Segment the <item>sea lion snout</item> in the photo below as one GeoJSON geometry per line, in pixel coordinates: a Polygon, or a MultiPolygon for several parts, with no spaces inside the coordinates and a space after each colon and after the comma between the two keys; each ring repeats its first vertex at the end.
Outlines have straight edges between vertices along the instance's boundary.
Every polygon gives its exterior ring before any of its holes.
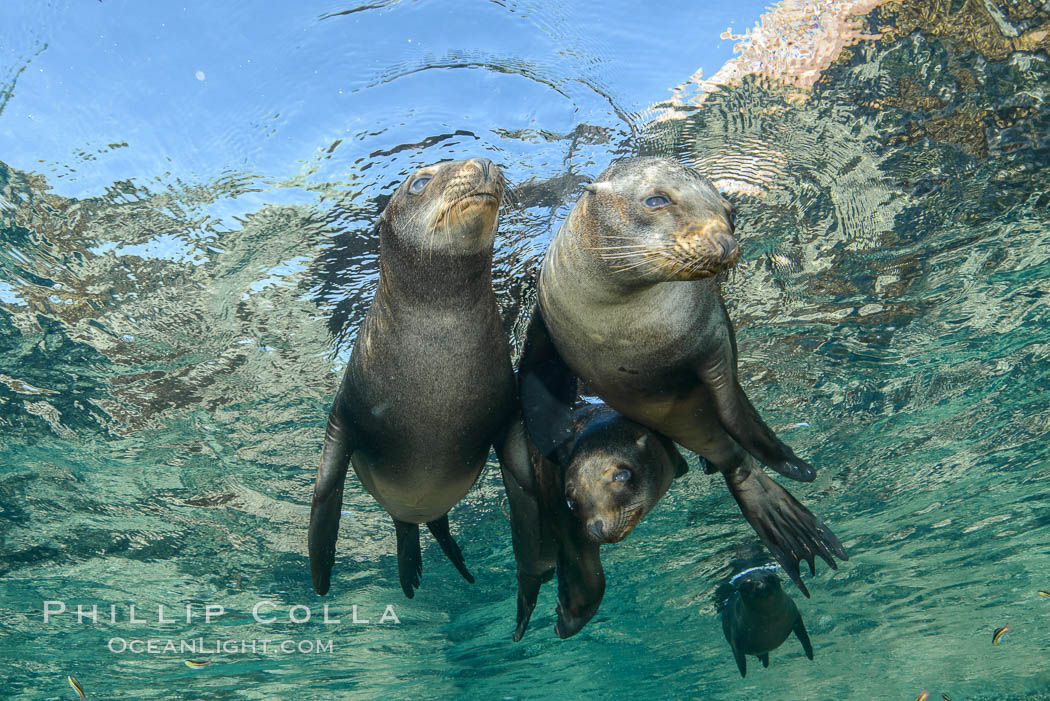
{"type": "MultiPolygon", "coordinates": [[[[489,179],[490,175],[490,171],[494,164],[488,158],[472,158],[467,161],[467,164],[472,166],[479,170],[483,179],[489,179]]],[[[496,170],[498,174],[499,172],[498,166],[496,170]]]]}
{"type": "Polygon", "coordinates": [[[622,541],[631,533],[643,515],[641,509],[635,509],[626,508],[607,515],[609,519],[598,517],[586,521],[586,529],[588,537],[593,541],[599,544],[614,544],[622,541]]]}
{"type": "Polygon", "coordinates": [[[602,541],[604,537],[603,533],[604,523],[600,517],[589,522],[587,528],[593,538],[598,541],[602,541]]]}
{"type": "Polygon", "coordinates": [[[693,273],[700,277],[717,274],[734,266],[740,258],[740,248],[731,226],[720,217],[714,217],[698,226],[691,226],[675,237],[675,244],[682,256],[696,261],[691,267],[693,273]]]}
{"type": "Polygon", "coordinates": [[[486,247],[491,245],[497,224],[498,212],[506,186],[506,180],[499,166],[485,158],[474,158],[467,160],[443,164],[443,171],[439,171],[439,187],[435,191],[431,222],[428,227],[428,231],[443,235],[429,237],[428,243],[440,245],[441,239],[445,238],[446,248],[454,248],[479,246],[486,247]]]}
{"type": "Polygon", "coordinates": [[[475,196],[488,196],[500,200],[505,186],[505,178],[500,168],[490,160],[486,158],[472,158],[463,162],[450,183],[449,187],[450,199],[475,196]]]}
{"type": "Polygon", "coordinates": [[[768,571],[759,570],[755,570],[740,577],[736,585],[741,594],[749,598],[759,598],[772,595],[782,590],[779,580],[775,575],[768,571]]]}

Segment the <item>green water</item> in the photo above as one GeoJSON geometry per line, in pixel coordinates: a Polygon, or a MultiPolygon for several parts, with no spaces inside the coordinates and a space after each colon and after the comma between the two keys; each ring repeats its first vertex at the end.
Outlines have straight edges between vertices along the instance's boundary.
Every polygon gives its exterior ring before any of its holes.
{"type": "MultiPolygon", "coordinates": [[[[200,129],[201,143],[167,154],[162,137],[117,123],[110,138],[61,164],[14,157],[25,116],[16,83],[33,94],[36,43],[19,46],[25,69],[7,71],[0,111],[0,698],[75,699],[65,675],[77,677],[91,699],[538,699],[542,698],[913,699],[925,688],[936,699],[1050,699],[1050,600],[1037,593],[1050,587],[1050,400],[1050,65],[1044,44],[995,52],[956,26],[912,30],[908,13],[883,8],[869,16],[870,27],[899,26],[902,33],[852,47],[803,99],[755,78],[718,92],[680,119],[651,124],[636,115],[662,95],[631,96],[629,125],[618,122],[605,98],[580,98],[583,126],[543,132],[543,121],[564,117],[536,112],[534,129],[514,133],[492,104],[472,136],[455,136],[456,120],[427,115],[430,143],[390,121],[385,143],[365,126],[342,147],[321,127],[293,132],[312,146],[292,174],[274,165],[290,139],[263,140],[238,164],[208,154],[258,137],[254,102],[226,132],[200,129]],[[476,585],[465,583],[425,537],[422,587],[411,601],[399,592],[391,521],[351,476],[331,593],[322,599],[312,592],[305,551],[309,501],[327,409],[374,286],[379,246],[368,225],[399,180],[418,163],[483,154],[504,166],[513,187],[502,214],[494,273],[508,332],[520,343],[521,311],[548,238],[586,182],[615,157],[641,153],[676,156],[715,177],[752,186],[734,194],[743,259],[723,288],[739,336],[741,381],[769,424],[819,471],[815,483],[785,485],[838,533],[851,556],[837,571],[819,568],[807,601],[788,583],[816,649],[811,663],[793,637],[741,680],[721,630],[713,596],[719,584],[763,552],[720,481],[694,466],[624,543],[603,548],[608,587],[600,612],[578,636],[562,642],[554,634],[555,587],[545,586],[525,640],[514,644],[515,580],[505,499],[494,462],[450,517],[476,585]],[[205,651],[119,652],[122,640],[199,640],[205,651]],[[221,640],[256,641],[255,651],[211,649],[221,640]],[[76,605],[98,606],[98,622],[77,622],[76,605]],[[43,623],[44,601],[63,602],[67,611],[43,623]],[[204,621],[206,605],[225,607],[225,615],[204,621]],[[122,168],[143,168],[131,179],[109,176],[122,168]],[[993,647],[992,632],[1004,624],[1011,630],[993,647]]],[[[1016,2],[1001,10],[1027,32],[1048,17],[1016,2]]],[[[573,15],[562,35],[539,22],[553,42],[588,36],[585,17],[573,15]]],[[[365,91],[376,114],[398,102],[382,81],[365,91]]],[[[980,15],[969,3],[943,3],[942,17],[980,15]]],[[[402,21],[419,7],[383,9],[382,22],[402,21]]],[[[615,65],[591,82],[615,87],[615,65]]],[[[491,75],[510,81],[506,61],[491,75]]]]}

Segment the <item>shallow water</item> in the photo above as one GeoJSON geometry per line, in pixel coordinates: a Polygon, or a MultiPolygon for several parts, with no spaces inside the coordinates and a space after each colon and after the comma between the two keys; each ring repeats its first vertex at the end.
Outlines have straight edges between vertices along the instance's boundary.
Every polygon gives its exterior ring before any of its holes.
{"type": "MultiPolygon", "coordinates": [[[[731,11],[682,7],[641,12],[633,4],[376,2],[369,5],[202,3],[159,7],[109,1],[4,4],[0,11],[0,216],[0,697],[15,699],[74,698],[65,675],[79,678],[90,698],[273,699],[632,697],[683,698],[914,699],[923,688],[958,699],[1050,699],[1048,570],[1050,385],[1050,145],[1048,11],[1026,1],[889,3],[868,12],[857,30],[872,37],[846,49],[815,83],[797,79],[809,53],[798,45],[732,85],[703,88],[686,81],[698,68],[711,77],[734,56],[725,28],[742,35],[765,7],[738,2],[731,11]],[[375,286],[378,245],[369,225],[404,175],[429,162],[484,154],[501,165],[513,187],[502,214],[494,274],[508,330],[520,342],[522,310],[545,245],[586,182],[617,157],[641,153],[675,156],[717,179],[738,206],[743,259],[723,288],[737,329],[744,386],[770,425],[819,471],[815,483],[786,485],[841,536],[852,558],[837,571],[819,568],[808,601],[789,586],[815,646],[811,663],[793,638],[740,679],[716,614],[715,589],[744,563],[764,555],[722,484],[695,467],[623,543],[604,549],[608,590],[598,616],[572,640],[553,636],[555,588],[547,584],[525,640],[513,644],[515,587],[505,501],[494,465],[450,517],[477,584],[465,584],[426,538],[422,587],[411,602],[399,592],[390,519],[350,477],[332,591],[324,600],[313,595],[304,551],[308,506],[327,408],[375,286]],[[256,653],[112,653],[113,640],[194,640],[258,640],[256,653]],[[331,651],[273,650],[283,640],[331,643],[331,651]],[[274,602],[275,623],[256,624],[250,613],[258,601],[274,602]],[[99,623],[76,622],[76,605],[99,606],[99,623]],[[68,611],[43,624],[44,601],[62,601],[68,611]],[[312,607],[309,623],[287,621],[296,605],[312,607]],[[205,623],[204,605],[222,605],[227,615],[205,623]],[[390,604],[401,623],[378,623],[390,604]],[[320,623],[325,602],[340,624],[320,623]],[[992,630],[1011,628],[994,647],[992,630]]],[[[816,22],[803,13],[780,29],[816,22]]]]}

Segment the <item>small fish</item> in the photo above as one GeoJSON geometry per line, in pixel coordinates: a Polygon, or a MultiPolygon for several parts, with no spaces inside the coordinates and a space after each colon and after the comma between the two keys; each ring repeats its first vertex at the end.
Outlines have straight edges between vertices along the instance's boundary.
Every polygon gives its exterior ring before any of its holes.
{"type": "Polygon", "coordinates": [[[211,660],[185,660],[186,666],[193,668],[205,667],[211,664],[211,660]]]}
{"type": "Polygon", "coordinates": [[[67,676],[67,681],[69,685],[78,695],[81,700],[86,699],[86,695],[82,685],[72,676],[67,676]]]}
{"type": "Polygon", "coordinates": [[[993,636],[993,645],[998,645],[1001,638],[1004,634],[1010,630],[1007,626],[1001,626],[994,631],[993,636]]]}
{"type": "Polygon", "coordinates": [[[1039,590],[1038,593],[1041,596],[1045,597],[1050,598],[1050,592],[1049,592],[1045,590],[1039,590]]]}
{"type": "Polygon", "coordinates": [[[951,700],[948,694],[944,693],[942,693],[942,699],[945,701],[951,701],[951,700]]]}
{"type": "Polygon", "coordinates": [[[929,691],[924,689],[914,701],[926,701],[926,700],[929,696],[929,691]]]}

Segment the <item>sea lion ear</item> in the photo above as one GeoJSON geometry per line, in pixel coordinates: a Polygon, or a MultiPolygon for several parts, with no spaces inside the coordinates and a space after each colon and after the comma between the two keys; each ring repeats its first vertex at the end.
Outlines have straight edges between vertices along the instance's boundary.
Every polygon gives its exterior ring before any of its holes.
{"type": "Polygon", "coordinates": [[[611,192],[612,188],[612,184],[606,181],[594,182],[589,184],[584,187],[584,190],[596,195],[605,192],[611,192]]]}

